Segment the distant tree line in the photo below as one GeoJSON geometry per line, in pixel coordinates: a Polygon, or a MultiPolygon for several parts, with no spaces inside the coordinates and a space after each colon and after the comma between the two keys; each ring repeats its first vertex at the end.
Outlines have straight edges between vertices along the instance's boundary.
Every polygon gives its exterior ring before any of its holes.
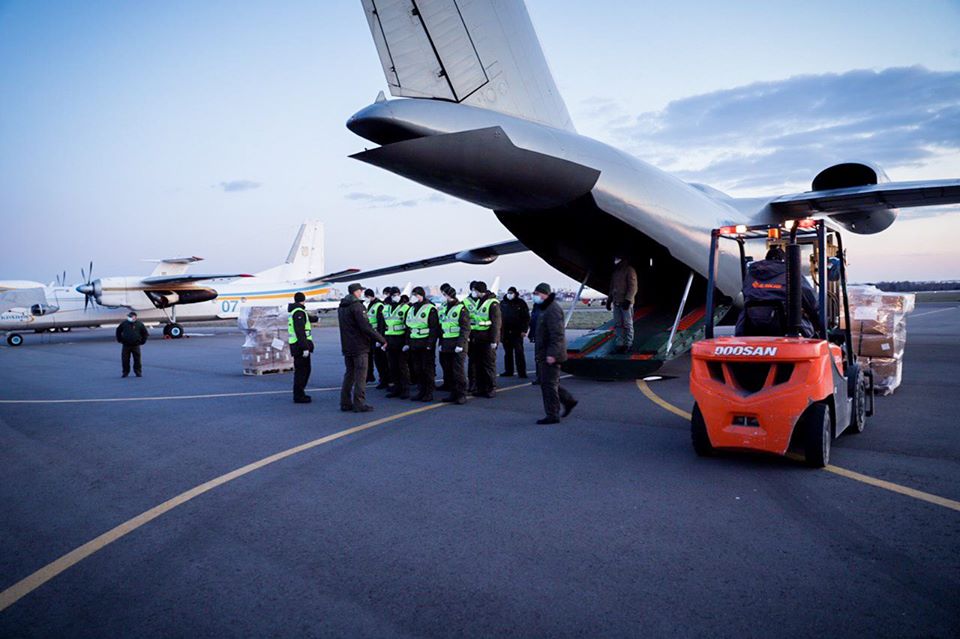
{"type": "Polygon", "coordinates": [[[897,292],[943,291],[955,291],[960,290],[960,280],[953,280],[949,281],[884,281],[873,283],[876,287],[884,291],[897,292]]]}

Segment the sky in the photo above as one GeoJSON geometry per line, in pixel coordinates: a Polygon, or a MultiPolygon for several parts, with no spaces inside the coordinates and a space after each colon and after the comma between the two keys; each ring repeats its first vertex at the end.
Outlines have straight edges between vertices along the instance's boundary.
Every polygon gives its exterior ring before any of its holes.
{"type": "MultiPolygon", "coordinates": [[[[255,272],[282,262],[302,219],[326,222],[326,270],[375,267],[509,239],[509,234],[489,212],[347,157],[371,144],[349,132],[343,123],[387,87],[359,0],[123,3],[0,0],[0,279],[50,280],[65,268],[71,281],[80,280],[80,267],[93,259],[96,276],[147,274],[151,267],[140,259],[191,254],[207,258],[200,271],[255,272]]],[[[893,180],[960,178],[960,3],[954,0],[760,2],[528,0],[527,5],[559,87],[579,132],[619,147],[688,181],[703,182],[740,197],[807,190],[816,172],[838,161],[862,159],[878,163],[893,180]]],[[[849,237],[852,279],[960,279],[960,207],[905,210],[894,226],[877,236],[849,237]]],[[[422,272],[418,283],[495,279],[529,289],[541,279],[569,287],[572,283],[533,255],[517,255],[483,267],[458,265],[422,272]]]]}

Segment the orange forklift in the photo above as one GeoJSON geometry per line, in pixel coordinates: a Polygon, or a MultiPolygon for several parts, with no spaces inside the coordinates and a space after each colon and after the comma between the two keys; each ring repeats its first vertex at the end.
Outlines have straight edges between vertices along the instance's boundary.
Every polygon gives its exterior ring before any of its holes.
{"type": "Polygon", "coordinates": [[[805,219],[777,224],[741,225],[718,228],[712,231],[708,277],[705,339],[693,344],[690,387],[695,403],[692,411],[691,432],[693,448],[699,456],[711,455],[718,450],[757,451],[782,455],[801,453],[809,467],[823,467],[829,463],[831,442],[844,432],[861,433],[874,408],[872,371],[861,369],[854,357],[843,245],[840,233],[822,220],[805,219]],[[772,310],[782,318],[783,335],[739,337],[715,335],[713,312],[718,295],[715,286],[720,240],[738,243],[742,278],[746,277],[748,259],[745,246],[765,243],[766,247],[781,246],[786,256],[786,301],[772,310]],[[802,257],[805,247],[811,247],[810,270],[817,291],[819,317],[805,319],[815,327],[815,337],[802,337],[802,257]]]}

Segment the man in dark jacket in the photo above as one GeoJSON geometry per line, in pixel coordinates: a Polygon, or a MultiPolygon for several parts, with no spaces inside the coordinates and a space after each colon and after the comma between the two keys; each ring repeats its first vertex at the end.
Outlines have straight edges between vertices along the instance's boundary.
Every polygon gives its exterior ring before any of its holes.
{"type": "Polygon", "coordinates": [[[494,294],[488,290],[485,282],[475,281],[474,288],[478,295],[475,299],[475,306],[472,310],[470,360],[475,363],[476,389],[475,396],[489,398],[495,397],[496,381],[496,352],[501,331],[501,315],[499,302],[494,294]]]}
{"type": "Polygon", "coordinates": [[[624,353],[630,349],[634,340],[633,306],[638,290],[638,283],[637,272],[623,256],[617,255],[614,259],[614,267],[611,277],[606,305],[608,311],[613,307],[615,326],[616,340],[615,352],[624,353]]]}
{"type": "Polygon", "coordinates": [[[410,383],[408,331],[406,324],[406,317],[409,310],[409,299],[402,295],[399,287],[389,287],[390,303],[389,311],[385,313],[386,329],[385,336],[388,343],[387,351],[393,386],[385,397],[392,398],[408,399],[410,383]]]}
{"type": "MultiPolygon", "coordinates": [[[[540,313],[540,304],[535,303],[531,312],[531,316],[528,336],[528,340],[532,343],[535,343],[536,329],[540,313]]],[[[535,377],[532,383],[534,385],[540,385],[540,368],[535,359],[535,377]]]]}
{"type": "Polygon", "coordinates": [[[548,283],[539,283],[534,292],[534,303],[541,306],[536,329],[535,354],[541,378],[541,390],[546,416],[536,422],[542,425],[559,423],[561,404],[563,408],[562,416],[567,416],[578,403],[566,389],[560,386],[561,363],[567,359],[567,352],[563,311],[555,301],[555,297],[548,283]]]}
{"type": "Polygon", "coordinates": [[[439,312],[440,325],[442,333],[440,359],[443,376],[443,387],[451,393],[440,401],[461,404],[466,402],[467,383],[464,366],[470,330],[470,313],[462,302],[457,299],[455,289],[447,283],[440,286],[446,302],[439,312]]]}
{"type": "MultiPolygon", "coordinates": [[[[385,335],[386,327],[385,315],[391,297],[384,292],[384,301],[378,300],[373,290],[368,288],[364,293],[366,301],[366,314],[371,325],[380,335],[385,335]]],[[[387,354],[382,348],[378,348],[376,342],[372,342],[368,362],[367,382],[375,381],[374,367],[379,375],[379,384],[375,387],[379,390],[386,389],[390,383],[387,354]]]]}
{"type": "Polygon", "coordinates": [[[348,286],[348,296],[341,300],[338,310],[338,316],[341,345],[345,363],[345,371],[341,391],[340,407],[342,411],[367,412],[374,408],[365,402],[365,390],[368,356],[372,341],[384,347],[387,340],[373,328],[367,318],[362,300],[363,288],[358,282],[348,286]]]}
{"type": "Polygon", "coordinates": [[[127,378],[130,372],[130,361],[131,355],[133,360],[133,369],[136,377],[142,377],[141,346],[147,341],[149,334],[144,324],[137,319],[137,314],[131,311],[127,316],[127,320],[118,325],[116,332],[116,341],[122,344],[121,358],[122,364],[122,377],[127,378]]]}
{"type": "MultiPolygon", "coordinates": [[[[784,336],[787,329],[787,293],[786,288],[787,276],[784,250],[774,245],[766,254],[766,259],[750,263],[747,269],[743,287],[744,307],[738,319],[735,330],[736,336],[784,336]]],[[[805,277],[801,277],[802,285],[802,303],[801,330],[803,337],[813,337],[816,333],[814,327],[819,316],[817,295],[805,277]]]]}
{"type": "Polygon", "coordinates": [[[305,392],[311,372],[311,354],[315,348],[312,339],[312,329],[309,318],[304,305],[305,296],[301,291],[294,294],[294,302],[288,305],[288,338],[290,350],[294,363],[293,401],[297,403],[309,403],[313,400],[305,392]]]}
{"type": "Polygon", "coordinates": [[[428,402],[433,401],[435,386],[435,356],[436,346],[441,334],[439,319],[436,307],[426,297],[425,290],[418,286],[412,289],[410,299],[411,305],[407,314],[406,325],[409,330],[408,339],[410,357],[411,377],[413,383],[417,384],[418,390],[411,400],[428,402]]]}
{"type": "Polygon", "coordinates": [[[524,338],[530,326],[530,312],[527,303],[519,297],[517,289],[511,285],[500,304],[502,322],[501,341],[504,352],[504,371],[500,376],[507,377],[513,376],[515,367],[518,377],[527,378],[524,348],[524,338]]]}

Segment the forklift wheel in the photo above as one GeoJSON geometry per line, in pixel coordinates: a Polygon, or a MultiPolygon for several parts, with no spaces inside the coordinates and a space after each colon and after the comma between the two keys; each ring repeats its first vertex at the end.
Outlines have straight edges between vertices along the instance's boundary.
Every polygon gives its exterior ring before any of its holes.
{"type": "Polygon", "coordinates": [[[691,419],[691,438],[694,450],[698,456],[709,456],[714,453],[714,449],[709,439],[704,419],[698,405],[696,403],[693,408],[691,419]]]}
{"type": "Polygon", "coordinates": [[[818,402],[810,406],[803,415],[799,424],[802,428],[804,446],[805,460],[807,465],[814,468],[823,468],[829,463],[829,459],[832,436],[832,427],[830,409],[826,403],[818,402]]]}
{"type": "Polygon", "coordinates": [[[850,424],[846,432],[853,434],[862,433],[865,427],[867,403],[866,379],[863,371],[858,369],[858,375],[853,400],[850,424]]]}

